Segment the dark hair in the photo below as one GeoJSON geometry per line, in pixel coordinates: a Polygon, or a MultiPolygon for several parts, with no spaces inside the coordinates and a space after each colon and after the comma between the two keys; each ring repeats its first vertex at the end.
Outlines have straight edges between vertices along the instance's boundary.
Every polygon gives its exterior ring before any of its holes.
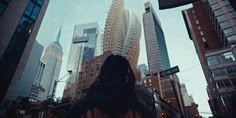
{"type": "Polygon", "coordinates": [[[89,89],[86,95],[90,103],[99,108],[107,114],[110,114],[114,118],[115,115],[121,113],[126,113],[130,107],[132,107],[135,97],[136,99],[135,90],[135,77],[128,60],[121,56],[117,55],[110,55],[105,61],[101,68],[100,74],[97,78],[97,79],[89,89]]]}
{"type": "Polygon", "coordinates": [[[100,74],[99,75],[94,83],[94,84],[98,83],[102,83],[107,81],[122,82],[122,83],[124,82],[128,84],[130,85],[128,86],[134,86],[135,84],[135,77],[131,67],[128,60],[125,58],[119,55],[113,55],[113,54],[109,56],[103,64],[101,68],[100,74]]]}

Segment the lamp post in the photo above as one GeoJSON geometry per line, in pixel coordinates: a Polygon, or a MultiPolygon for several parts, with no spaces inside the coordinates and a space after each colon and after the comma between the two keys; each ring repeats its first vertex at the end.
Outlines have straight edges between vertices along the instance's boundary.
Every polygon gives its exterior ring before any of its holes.
{"type": "Polygon", "coordinates": [[[59,82],[67,76],[68,76],[72,74],[72,70],[68,70],[68,74],[65,75],[59,79],[55,80],[53,87],[53,89],[51,97],[54,98],[55,96],[55,94],[58,81],[59,82]]]}

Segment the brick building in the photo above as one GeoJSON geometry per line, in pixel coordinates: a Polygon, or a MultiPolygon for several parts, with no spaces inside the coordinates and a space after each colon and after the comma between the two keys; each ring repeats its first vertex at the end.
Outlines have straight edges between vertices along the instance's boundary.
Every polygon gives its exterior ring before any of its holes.
{"type": "Polygon", "coordinates": [[[193,7],[182,12],[184,17],[185,22],[189,35],[190,39],[193,40],[203,71],[208,85],[207,90],[209,98],[209,104],[213,114],[215,116],[229,117],[231,107],[230,104],[231,99],[235,94],[234,84],[235,78],[235,67],[234,69],[235,61],[235,57],[232,51],[234,49],[236,40],[236,22],[235,1],[231,0],[200,0],[197,2],[193,3],[193,7]]]}

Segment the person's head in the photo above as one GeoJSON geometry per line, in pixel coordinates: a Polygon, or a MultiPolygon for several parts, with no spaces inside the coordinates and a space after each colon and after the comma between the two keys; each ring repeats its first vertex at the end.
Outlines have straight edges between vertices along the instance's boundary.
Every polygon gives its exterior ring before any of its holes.
{"type": "Polygon", "coordinates": [[[97,81],[101,82],[101,83],[106,81],[121,82],[125,82],[131,86],[134,86],[135,84],[135,77],[131,67],[128,60],[127,59],[123,57],[118,55],[114,55],[112,54],[106,59],[101,68],[100,74],[99,75],[97,79],[97,81]]]}

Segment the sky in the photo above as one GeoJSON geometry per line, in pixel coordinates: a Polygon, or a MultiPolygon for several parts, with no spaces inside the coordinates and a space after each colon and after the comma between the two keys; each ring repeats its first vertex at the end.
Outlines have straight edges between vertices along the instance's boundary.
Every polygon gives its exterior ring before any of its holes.
{"type": "MultiPolygon", "coordinates": [[[[178,65],[180,70],[180,71],[177,75],[179,76],[180,82],[186,84],[187,89],[189,94],[193,96],[194,100],[199,106],[199,112],[211,112],[208,103],[208,97],[206,91],[206,81],[203,74],[193,43],[189,38],[184,22],[181,11],[191,7],[191,5],[188,5],[176,8],[165,10],[158,10],[158,0],[150,0],[160,20],[164,32],[169,55],[170,61],[172,67],[178,65]]],[[[60,78],[67,74],[66,71],[66,67],[68,59],[72,37],[75,25],[93,22],[98,22],[100,26],[102,33],[104,28],[105,24],[106,17],[111,5],[111,0],[50,0],[50,1],[39,31],[36,40],[46,48],[51,42],[55,41],[60,28],[62,25],[62,29],[60,42],[63,48],[63,60],[61,69],[60,78]]],[[[142,15],[144,12],[144,3],[148,1],[145,0],[125,0],[125,9],[131,9],[138,17],[141,23],[142,21],[142,15]]],[[[144,32],[142,31],[140,42],[140,50],[139,65],[144,63],[147,65],[146,49],[145,45],[144,32]]],[[[63,93],[65,82],[60,82],[57,87],[56,97],[61,97],[63,93]]],[[[207,117],[210,115],[204,114],[201,116],[207,117]]]]}

